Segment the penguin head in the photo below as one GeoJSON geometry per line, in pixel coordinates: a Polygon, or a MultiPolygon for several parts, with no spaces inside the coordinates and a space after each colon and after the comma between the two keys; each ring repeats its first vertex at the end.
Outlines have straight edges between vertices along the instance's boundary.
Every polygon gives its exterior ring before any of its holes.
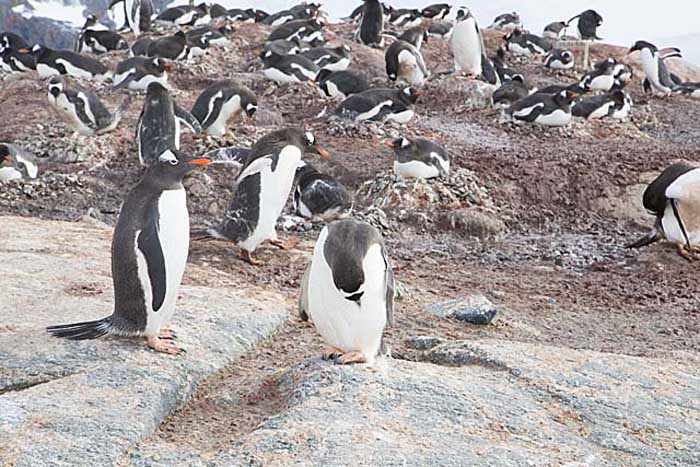
{"type": "Polygon", "coordinates": [[[325,158],[329,158],[329,153],[318,146],[318,142],[312,132],[306,131],[303,136],[303,140],[305,144],[305,150],[308,152],[313,152],[325,158]]]}
{"type": "Polygon", "coordinates": [[[154,66],[158,72],[162,73],[166,71],[171,71],[173,68],[173,64],[165,59],[160,57],[157,57],[152,60],[153,67],[154,66]]]}
{"type": "Polygon", "coordinates": [[[45,50],[47,50],[48,49],[44,46],[40,44],[36,44],[30,49],[30,53],[36,57],[42,55],[45,50]]]}
{"type": "Polygon", "coordinates": [[[84,27],[85,28],[94,26],[97,22],[99,18],[95,15],[91,14],[86,17],[86,21],[84,27]]]}
{"type": "Polygon", "coordinates": [[[402,137],[387,143],[387,146],[393,149],[396,153],[407,150],[409,148],[414,144],[409,138],[402,137]]]}
{"type": "Polygon", "coordinates": [[[168,96],[169,94],[166,88],[161,84],[157,82],[151,82],[147,88],[147,99],[156,99],[161,97],[168,96]]]}
{"type": "Polygon", "coordinates": [[[458,9],[456,19],[459,23],[459,21],[463,21],[471,17],[471,13],[469,9],[468,8],[463,6],[458,9]]]}
{"type": "Polygon", "coordinates": [[[194,158],[187,156],[182,152],[172,149],[167,149],[159,155],[157,162],[151,165],[147,170],[143,180],[148,180],[149,184],[161,190],[179,188],[183,178],[190,171],[198,167],[209,164],[209,159],[199,158],[194,158]]]}
{"type": "Polygon", "coordinates": [[[246,115],[250,118],[252,118],[256,112],[258,107],[256,101],[252,100],[245,105],[245,111],[246,115]]]}
{"type": "Polygon", "coordinates": [[[572,62],[573,60],[573,53],[568,50],[564,50],[561,55],[562,63],[567,64],[572,62]]]}
{"type": "Polygon", "coordinates": [[[60,93],[64,91],[64,83],[60,77],[54,76],[49,80],[48,87],[49,94],[50,94],[54,97],[58,97],[60,93]]]}
{"type": "Polygon", "coordinates": [[[654,45],[646,41],[640,40],[639,40],[632,46],[628,52],[628,54],[636,51],[640,51],[645,49],[649,49],[652,53],[656,53],[659,49],[654,45]]]}
{"type": "Polygon", "coordinates": [[[400,95],[402,99],[412,104],[416,103],[421,93],[417,90],[411,87],[407,87],[400,90],[400,95]]]}

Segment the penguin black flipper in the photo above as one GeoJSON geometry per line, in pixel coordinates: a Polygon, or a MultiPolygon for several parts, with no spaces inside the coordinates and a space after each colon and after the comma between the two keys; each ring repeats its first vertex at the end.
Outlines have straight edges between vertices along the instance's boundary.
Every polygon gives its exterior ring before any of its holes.
{"type": "Polygon", "coordinates": [[[673,90],[677,87],[677,85],[672,78],[663,60],[658,60],[658,67],[659,81],[662,85],[667,87],[673,90]]]}
{"type": "MultiPolygon", "coordinates": [[[[215,97],[213,101],[213,105],[211,109],[207,115],[197,119],[201,124],[202,128],[207,128],[215,123],[221,112],[222,107],[227,99],[227,96],[222,92],[221,94],[215,97]]],[[[193,108],[192,114],[196,117],[200,117],[200,116],[196,115],[193,108]]]]}
{"type": "Polygon", "coordinates": [[[162,306],[165,300],[167,285],[165,262],[163,251],[158,236],[158,226],[157,211],[152,211],[148,215],[144,229],[138,234],[137,243],[138,251],[144,256],[147,266],[152,292],[152,309],[157,312],[162,306]]]}
{"type": "Polygon", "coordinates": [[[310,261],[302,278],[300,295],[298,303],[298,310],[301,321],[307,322],[309,321],[308,310],[308,290],[309,278],[311,270],[311,263],[310,261]]]}
{"type": "Polygon", "coordinates": [[[663,215],[667,206],[668,200],[666,193],[669,186],[682,175],[696,168],[685,162],[678,162],[668,167],[654,180],[648,186],[643,195],[643,204],[645,209],[658,216],[663,215]]]}
{"type": "Polygon", "coordinates": [[[112,317],[109,316],[98,320],[60,325],[50,326],[45,329],[55,337],[71,340],[90,340],[98,338],[108,334],[110,330],[112,317]]]}
{"type": "Polygon", "coordinates": [[[122,89],[127,88],[132,81],[136,78],[136,72],[132,72],[134,73],[130,73],[127,77],[117,84],[112,87],[113,90],[122,89]]]}
{"type": "Polygon", "coordinates": [[[246,168],[239,178],[236,188],[236,193],[231,203],[226,212],[223,224],[219,227],[218,232],[226,237],[237,243],[242,241],[251,236],[256,227],[255,223],[259,216],[260,196],[260,187],[262,182],[262,178],[260,172],[246,174],[246,170],[253,165],[264,164],[270,165],[272,161],[268,158],[258,159],[246,168]]]}
{"type": "Polygon", "coordinates": [[[202,131],[202,126],[198,120],[188,111],[182,108],[177,104],[173,102],[174,113],[177,118],[189,127],[196,134],[200,134],[202,131]]]}
{"type": "Polygon", "coordinates": [[[387,326],[393,327],[395,323],[394,316],[395,283],[395,280],[392,267],[388,255],[384,246],[382,248],[382,255],[384,259],[386,267],[385,277],[386,285],[386,310],[387,326]]]}

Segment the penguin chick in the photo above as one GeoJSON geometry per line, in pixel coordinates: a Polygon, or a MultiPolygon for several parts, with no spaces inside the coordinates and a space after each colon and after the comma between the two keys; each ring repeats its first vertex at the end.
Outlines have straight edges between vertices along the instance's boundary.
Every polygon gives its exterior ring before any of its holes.
{"type": "Polygon", "coordinates": [[[323,359],[334,359],[339,364],[362,363],[373,364],[383,347],[382,339],[385,327],[393,325],[394,297],[394,276],[384,243],[378,231],[367,223],[349,219],[333,221],[323,229],[316,243],[311,262],[303,280],[300,296],[300,313],[309,317],[329,347],[323,354],[323,359]]]}
{"type": "Polygon", "coordinates": [[[192,114],[200,123],[204,131],[213,136],[222,137],[226,132],[227,123],[232,117],[244,114],[251,119],[257,110],[257,98],[250,89],[237,80],[224,80],[215,83],[208,87],[197,99],[192,109],[192,114]]]}
{"type": "Polygon", "coordinates": [[[38,173],[38,166],[35,157],[17,146],[9,143],[0,143],[0,181],[4,181],[22,179],[33,179],[37,177],[38,173]]]}
{"type": "Polygon", "coordinates": [[[168,150],[158,156],[157,162],[148,168],[143,178],[128,194],[120,212],[114,232],[112,244],[112,271],[115,298],[113,314],[98,320],[47,327],[47,331],[54,336],[74,340],[95,339],[106,335],[145,336],[149,347],[158,352],[176,355],[184,351],[172,341],[173,337],[167,326],[174,312],[179,289],[185,268],[189,247],[189,221],[183,177],[195,168],[208,163],[207,159],[193,159],[172,151],[168,150]]]}
{"type": "Polygon", "coordinates": [[[317,221],[327,221],[348,216],[352,208],[352,198],[345,187],[330,175],[320,173],[311,164],[301,161],[295,176],[295,188],[293,194],[293,207],[296,213],[305,218],[317,221]]]}
{"type": "Polygon", "coordinates": [[[389,143],[389,147],[393,148],[396,156],[394,163],[394,172],[399,180],[404,179],[415,178],[428,179],[438,177],[449,177],[450,163],[447,151],[441,146],[428,140],[419,138],[415,139],[411,139],[403,137],[389,143]]]}
{"type": "Polygon", "coordinates": [[[385,64],[388,77],[391,81],[402,81],[411,86],[419,86],[423,85],[430,74],[425,65],[421,52],[411,44],[402,40],[397,40],[386,50],[385,57],[385,64]]]}

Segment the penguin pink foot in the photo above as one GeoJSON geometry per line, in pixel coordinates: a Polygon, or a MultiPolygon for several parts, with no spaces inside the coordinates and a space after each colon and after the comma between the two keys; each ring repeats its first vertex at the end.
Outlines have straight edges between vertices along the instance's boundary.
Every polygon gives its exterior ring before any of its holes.
{"type": "Polygon", "coordinates": [[[358,352],[348,352],[340,356],[336,361],[337,364],[344,365],[356,363],[366,363],[367,361],[366,357],[362,353],[358,352]]]}
{"type": "Polygon", "coordinates": [[[171,331],[171,330],[164,326],[160,330],[159,336],[157,336],[161,339],[168,340],[173,340],[177,338],[177,335],[171,331]]]}
{"type": "Polygon", "coordinates": [[[288,238],[285,242],[278,239],[270,240],[271,244],[283,250],[289,250],[295,248],[301,241],[297,238],[288,238]]]}
{"type": "Polygon", "coordinates": [[[164,353],[172,355],[180,355],[186,353],[186,350],[181,348],[177,345],[162,338],[158,336],[147,336],[148,346],[155,351],[160,353],[164,353]]]}
{"type": "Polygon", "coordinates": [[[259,260],[255,260],[252,256],[252,252],[245,250],[241,250],[239,257],[244,261],[254,266],[259,266],[263,264],[263,262],[259,260]]]}
{"type": "Polygon", "coordinates": [[[342,356],[345,352],[335,347],[330,346],[325,348],[322,354],[322,359],[325,360],[333,360],[337,358],[342,356]]]}

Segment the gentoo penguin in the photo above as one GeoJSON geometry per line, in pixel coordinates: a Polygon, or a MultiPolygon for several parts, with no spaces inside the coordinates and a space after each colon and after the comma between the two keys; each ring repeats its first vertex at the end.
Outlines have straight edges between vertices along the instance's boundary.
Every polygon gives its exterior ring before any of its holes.
{"type": "Polygon", "coordinates": [[[167,72],[173,70],[173,64],[164,59],[157,57],[153,58],[149,57],[133,57],[118,63],[113,81],[116,89],[126,88],[136,91],[145,91],[151,82],[156,82],[165,87],[167,86],[167,72]]]}
{"type": "Polygon", "coordinates": [[[350,95],[359,93],[369,89],[369,85],[365,77],[354,72],[350,71],[340,71],[332,72],[329,70],[320,70],[316,79],[316,83],[325,95],[332,98],[345,98],[350,95]]]}
{"type": "Polygon", "coordinates": [[[316,243],[311,262],[302,282],[300,297],[300,311],[303,316],[308,316],[329,347],[323,353],[323,359],[335,359],[336,364],[367,363],[372,365],[379,353],[386,350],[382,342],[384,327],[393,325],[394,295],[394,278],[390,262],[381,236],[377,230],[369,224],[352,219],[337,220],[323,228],[316,243]]]}
{"type": "Polygon", "coordinates": [[[521,29],[516,29],[504,36],[506,50],[518,56],[528,56],[534,54],[544,54],[551,50],[552,48],[551,44],[542,38],[533,34],[525,33],[521,29]]]}
{"type": "Polygon", "coordinates": [[[351,62],[350,49],[347,45],[343,45],[333,48],[317,47],[299,52],[299,55],[303,56],[311,60],[321,69],[327,69],[331,71],[342,71],[347,69],[351,62]]]}
{"type": "Polygon", "coordinates": [[[148,55],[148,49],[155,40],[151,37],[143,37],[135,41],[131,46],[129,54],[132,57],[142,56],[147,57],[148,55]]]}
{"type": "Polygon", "coordinates": [[[525,81],[524,76],[516,70],[509,66],[506,61],[505,49],[499,47],[496,55],[490,58],[491,63],[495,69],[501,82],[504,83],[511,80],[518,79],[523,82],[525,81]]]}
{"type": "Polygon", "coordinates": [[[153,41],[148,45],[147,54],[150,57],[159,57],[174,60],[184,60],[189,58],[189,47],[186,34],[181,31],[179,31],[173,35],[163,37],[153,41]]]}
{"type": "Polygon", "coordinates": [[[629,113],[628,97],[622,89],[617,89],[610,92],[582,99],[576,102],[572,108],[572,115],[578,117],[589,119],[599,119],[616,116],[619,120],[629,113]]]}
{"type": "Polygon", "coordinates": [[[240,82],[236,80],[229,79],[216,82],[203,91],[195,102],[191,113],[200,123],[203,130],[211,136],[221,137],[225,135],[227,123],[232,117],[244,114],[249,117],[253,116],[257,109],[257,98],[251,90],[240,82]]]}
{"type": "Polygon", "coordinates": [[[376,121],[381,122],[394,121],[400,124],[406,124],[414,115],[412,108],[421,93],[410,87],[401,89],[389,89],[375,88],[351,95],[342,102],[337,110],[337,114],[352,119],[357,122],[366,121],[376,121]]]}
{"type": "Polygon", "coordinates": [[[677,84],[673,82],[666,66],[663,58],[670,55],[675,56],[679,56],[680,52],[678,49],[670,49],[674,52],[670,54],[667,52],[662,54],[656,46],[646,41],[638,41],[629,49],[629,54],[639,50],[641,57],[642,68],[649,83],[658,93],[665,95],[669,95],[676,89],[677,84]]]}
{"type": "Polygon", "coordinates": [[[476,78],[482,74],[482,58],[484,51],[483,39],[476,20],[472,15],[468,8],[462,7],[457,11],[457,22],[454,27],[451,39],[451,46],[454,58],[455,68],[455,73],[461,74],[476,78]]]}
{"type": "Polygon", "coordinates": [[[36,62],[36,70],[41,78],[45,78],[62,75],[67,75],[84,79],[93,79],[97,81],[111,80],[112,74],[108,68],[98,60],[66,50],[53,50],[38,44],[31,49],[36,62]]]}
{"type": "Polygon", "coordinates": [[[270,15],[261,22],[263,24],[278,26],[294,20],[311,19],[318,17],[320,5],[316,4],[301,4],[289,9],[280,11],[270,15]]]}
{"type": "Polygon", "coordinates": [[[416,9],[396,9],[391,12],[389,19],[389,23],[400,28],[412,28],[421,24],[423,17],[421,11],[416,9]]]}
{"type": "MultiPolygon", "coordinates": [[[[256,14],[254,9],[245,9],[247,10],[233,8],[235,9],[228,9],[227,14],[227,19],[230,21],[234,21],[246,23],[252,23],[256,22],[256,14]]],[[[265,20],[262,17],[260,21],[265,20]]]]}
{"type": "Polygon", "coordinates": [[[556,84],[543,87],[536,90],[536,94],[546,94],[552,96],[559,94],[563,91],[567,90],[572,93],[576,95],[580,95],[585,93],[586,91],[580,82],[578,82],[568,85],[556,84]]]}
{"type": "Polygon", "coordinates": [[[209,35],[199,35],[193,36],[187,35],[187,39],[188,51],[186,59],[202,56],[206,54],[210,46],[209,39],[209,35]]]}
{"type": "Polygon", "coordinates": [[[552,50],[545,56],[544,60],[544,64],[546,68],[558,70],[568,70],[574,68],[574,57],[573,53],[569,50],[564,50],[556,48],[552,50]]]}
{"type": "Polygon", "coordinates": [[[33,179],[37,177],[38,173],[38,166],[36,160],[33,156],[17,146],[9,143],[0,143],[0,181],[4,181],[22,179],[33,179]]]}
{"type": "Polygon", "coordinates": [[[488,57],[484,54],[482,57],[482,73],[479,79],[483,81],[493,85],[500,86],[501,83],[500,76],[494,65],[488,57]]]}
{"type": "Polygon", "coordinates": [[[580,14],[575,16],[566,23],[567,28],[571,23],[572,21],[578,18],[577,30],[579,37],[583,40],[591,41],[592,40],[599,40],[603,39],[597,36],[597,28],[603,24],[603,17],[594,10],[590,9],[580,14]]]}
{"type": "Polygon", "coordinates": [[[136,136],[139,160],[142,165],[149,166],[157,161],[159,155],[169,149],[180,149],[180,123],[185,123],[196,135],[202,132],[201,126],[195,117],[175,103],[166,89],[159,83],[153,82],[148,85],[147,92],[143,107],[137,123],[136,136]]]}
{"type": "Polygon", "coordinates": [[[281,39],[286,40],[291,40],[296,39],[305,44],[315,47],[322,45],[325,41],[323,34],[321,23],[315,20],[294,20],[278,27],[271,32],[267,38],[267,42],[281,39]]]}
{"type": "Polygon", "coordinates": [[[571,106],[576,94],[565,90],[553,96],[547,94],[537,93],[528,96],[514,104],[505,111],[506,115],[512,117],[514,122],[526,122],[535,123],[546,126],[566,126],[571,120],[571,106]]]}
{"type": "Polygon", "coordinates": [[[119,34],[113,31],[97,30],[87,29],[82,34],[82,42],[87,49],[96,54],[99,54],[111,51],[120,50],[125,50],[129,48],[126,39],[119,34]]]}
{"type": "Polygon", "coordinates": [[[439,38],[445,40],[449,40],[452,34],[454,26],[451,22],[435,22],[430,24],[427,30],[427,36],[432,37],[439,38]]]}
{"type": "Polygon", "coordinates": [[[329,175],[321,173],[308,163],[301,161],[295,176],[295,186],[293,194],[293,207],[296,213],[305,218],[318,221],[323,220],[327,221],[347,216],[352,208],[352,197],[341,183],[329,175]]]}
{"type": "Polygon", "coordinates": [[[227,36],[227,35],[232,33],[233,29],[229,25],[224,25],[217,29],[209,27],[202,27],[193,29],[186,33],[188,41],[202,41],[198,38],[206,38],[207,44],[217,47],[223,47],[231,43],[227,36]]]}
{"type": "Polygon", "coordinates": [[[583,76],[581,80],[581,84],[586,91],[596,90],[599,91],[610,91],[615,86],[616,82],[615,78],[616,64],[612,61],[606,60],[599,63],[597,63],[593,70],[583,76]]]}
{"type": "Polygon", "coordinates": [[[416,49],[420,50],[423,43],[428,41],[428,32],[424,27],[418,26],[405,30],[398,38],[398,40],[404,41],[409,43],[415,47],[416,49]]]}
{"type": "Polygon", "coordinates": [[[567,27],[567,23],[562,21],[558,21],[547,24],[544,28],[542,36],[547,39],[560,39],[564,33],[567,27]]]}
{"type": "Polygon", "coordinates": [[[521,76],[519,76],[514,79],[506,81],[497,89],[494,92],[492,96],[492,101],[494,106],[503,106],[508,107],[512,105],[516,102],[526,97],[530,94],[530,91],[523,81],[521,76]]]}
{"type": "Polygon", "coordinates": [[[205,2],[198,5],[182,5],[168,8],[164,10],[156,17],[156,21],[167,22],[172,23],[178,26],[193,26],[198,24],[198,20],[206,19],[209,15],[209,7],[205,2]]]}
{"type": "Polygon", "coordinates": [[[278,55],[294,55],[300,53],[302,49],[298,39],[287,40],[285,39],[280,39],[265,43],[263,48],[261,52],[257,54],[262,57],[266,52],[270,52],[274,53],[278,55]]]}
{"type": "Polygon", "coordinates": [[[677,86],[676,91],[677,92],[688,97],[700,99],[700,82],[684,82],[677,86]]]}
{"type": "Polygon", "coordinates": [[[493,23],[490,27],[490,29],[506,30],[510,30],[519,29],[521,26],[521,21],[519,15],[515,12],[498,15],[495,19],[493,23]]]}
{"type": "Polygon", "coordinates": [[[84,40],[84,33],[89,30],[104,31],[110,29],[98,22],[98,16],[90,14],[86,18],[86,20],[76,39],[74,49],[75,53],[81,53],[85,45],[84,40]]]}
{"type": "Polygon", "coordinates": [[[422,54],[416,47],[409,43],[402,40],[397,40],[388,47],[385,54],[385,65],[388,78],[392,81],[401,81],[411,86],[422,86],[430,74],[424,62],[422,54]]]}
{"type": "Polygon", "coordinates": [[[51,77],[48,86],[48,100],[50,104],[58,113],[77,133],[89,136],[103,134],[114,130],[118,125],[131,100],[128,96],[114,113],[110,112],[95,94],[83,88],[68,88],[60,77],[51,77]]]}
{"type": "Polygon", "coordinates": [[[261,58],[264,64],[263,75],[267,78],[280,84],[285,83],[297,83],[307,81],[315,81],[320,68],[311,60],[301,55],[287,55],[281,56],[268,50],[261,58]]]}
{"type": "Polygon", "coordinates": [[[377,0],[364,0],[364,4],[362,12],[362,19],[356,36],[361,43],[370,46],[382,48],[384,41],[383,35],[384,23],[384,12],[382,4],[377,0]]]}
{"type": "Polygon", "coordinates": [[[395,151],[394,172],[398,180],[416,178],[427,179],[439,177],[446,177],[449,175],[450,165],[449,157],[447,151],[441,146],[431,141],[422,138],[412,139],[402,137],[388,144],[395,151]]]}
{"type": "Polygon", "coordinates": [[[291,193],[296,170],[305,152],[313,152],[328,158],[328,153],[319,147],[313,134],[297,128],[286,128],[269,133],[257,142],[237,179],[234,197],[220,226],[207,232],[213,237],[228,239],[240,245],[242,258],[252,264],[260,264],[252,259],[252,254],[259,245],[266,240],[281,248],[288,248],[291,244],[279,241],[275,232],[276,223],[291,193]]]}
{"type": "Polygon", "coordinates": [[[153,16],[155,11],[152,0],[112,0],[108,8],[110,10],[121,4],[123,5],[124,20],[125,22],[123,29],[131,30],[137,38],[141,33],[150,31],[153,16]]]}
{"type": "Polygon", "coordinates": [[[700,187],[700,170],[696,167],[685,162],[677,162],[666,168],[646,189],[643,196],[643,206],[656,217],[654,228],[643,238],[627,246],[627,248],[639,248],[653,243],[663,238],[676,244],[678,253],[686,259],[692,261],[700,258],[700,227],[698,211],[700,207],[700,199],[697,194],[700,187]]]}
{"type": "Polygon", "coordinates": [[[174,312],[177,298],[189,251],[189,219],[186,200],[186,193],[182,183],[183,177],[194,168],[208,163],[207,159],[192,159],[172,150],[166,150],[158,156],[157,161],[147,169],[143,178],[128,194],[119,214],[112,241],[112,273],[115,298],[114,311],[110,316],[94,321],[53,326],[46,329],[54,336],[74,340],[95,339],[106,335],[145,336],[149,347],[158,352],[177,355],[184,351],[173,342],[174,336],[167,327],[174,312]]]}
{"type": "Polygon", "coordinates": [[[216,19],[220,18],[227,19],[228,14],[228,10],[223,6],[221,5],[216,3],[212,3],[211,5],[210,3],[210,15],[212,19],[216,19]]]}
{"type": "Polygon", "coordinates": [[[10,73],[18,72],[18,73],[36,70],[36,62],[33,55],[29,50],[25,49],[0,48],[0,69],[10,73]]]}
{"type": "Polygon", "coordinates": [[[451,6],[445,2],[440,4],[433,4],[426,7],[421,11],[422,17],[430,19],[438,20],[446,18],[449,14],[451,10],[451,6]]]}
{"type": "Polygon", "coordinates": [[[16,34],[9,32],[0,33],[0,49],[9,49],[16,50],[25,49],[29,49],[30,45],[20,36],[16,34]]]}

